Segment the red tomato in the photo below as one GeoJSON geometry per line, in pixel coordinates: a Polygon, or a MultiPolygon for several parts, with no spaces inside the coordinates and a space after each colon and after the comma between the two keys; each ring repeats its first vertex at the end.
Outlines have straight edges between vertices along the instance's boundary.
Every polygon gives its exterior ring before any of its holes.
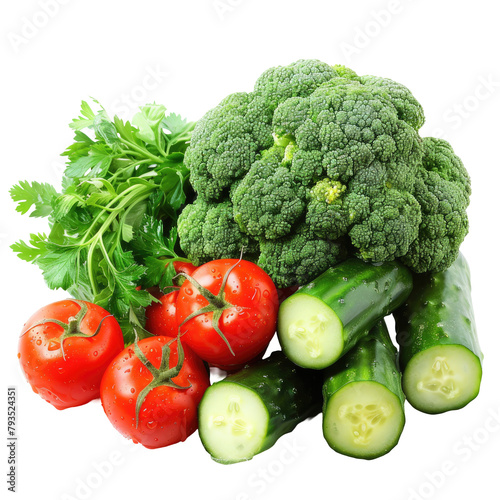
{"type": "Polygon", "coordinates": [[[177,319],[183,340],[204,360],[215,365],[237,365],[251,360],[267,347],[275,332],[278,308],[278,299],[276,287],[269,276],[262,269],[252,262],[234,259],[222,259],[203,264],[193,273],[192,278],[198,282],[201,287],[197,287],[187,279],[180,288],[176,304],[177,310],[177,319]],[[197,315],[188,319],[192,315],[197,315]]]}
{"type": "Polygon", "coordinates": [[[176,367],[178,360],[178,344],[175,338],[162,336],[143,339],[136,344],[143,357],[142,361],[136,351],[136,346],[132,345],[124,350],[115,358],[106,371],[101,381],[101,399],[103,408],[111,423],[120,433],[147,448],[159,448],[183,441],[197,429],[197,408],[205,391],[210,385],[208,370],[202,361],[187,345],[183,344],[184,359],[179,371],[176,367]],[[141,394],[147,394],[141,404],[141,394]],[[167,385],[169,383],[176,384],[178,388],[167,385]]]}
{"type": "Polygon", "coordinates": [[[59,410],[81,405],[99,397],[99,388],[102,375],[111,361],[124,347],[123,335],[117,320],[101,307],[85,301],[69,300],[62,300],[39,309],[26,323],[19,341],[19,358],[22,370],[34,391],[59,410]]]}
{"type": "Polygon", "coordinates": [[[173,264],[174,268],[177,273],[184,273],[188,275],[192,275],[192,274],[197,268],[197,266],[196,266],[190,262],[188,262],[174,261],[173,264]]]}
{"type": "Polygon", "coordinates": [[[176,300],[178,295],[178,291],[174,291],[159,297],[160,302],[154,302],[149,306],[147,307],[145,312],[146,318],[145,329],[152,334],[156,336],[164,335],[172,337],[176,337],[178,333],[178,327],[176,319],[176,300]]]}

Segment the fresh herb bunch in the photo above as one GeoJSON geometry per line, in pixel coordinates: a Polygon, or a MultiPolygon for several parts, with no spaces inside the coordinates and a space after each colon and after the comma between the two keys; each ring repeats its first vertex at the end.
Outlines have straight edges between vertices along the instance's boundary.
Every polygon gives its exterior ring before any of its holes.
{"type": "Polygon", "coordinates": [[[69,125],[75,132],[74,142],[61,154],[68,158],[62,181],[61,192],[48,183],[21,181],[10,189],[11,198],[17,203],[16,211],[34,217],[48,217],[49,234],[31,234],[28,243],[20,241],[10,246],[20,258],[39,266],[49,287],[65,289],[75,298],[100,304],[120,321],[126,342],[133,341],[133,328],[138,326],[145,307],[151,303],[154,297],[145,289],[152,286],[171,287],[174,270],[171,261],[189,261],[178,253],[176,222],[178,213],[190,189],[189,172],[183,162],[194,125],[172,113],[167,115],[165,106],[154,104],[142,106],[131,122],[125,122],[116,116],[111,120],[102,106],[95,113],[87,102],[82,101],[81,115],[69,125]]]}

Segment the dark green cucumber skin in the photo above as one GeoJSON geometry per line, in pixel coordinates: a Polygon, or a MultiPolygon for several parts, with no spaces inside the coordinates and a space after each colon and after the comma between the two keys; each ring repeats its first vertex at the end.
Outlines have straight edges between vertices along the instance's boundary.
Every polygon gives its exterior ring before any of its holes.
{"type": "Polygon", "coordinates": [[[367,381],[372,381],[380,383],[397,396],[401,402],[403,408],[405,399],[401,383],[401,374],[397,362],[397,351],[390,338],[385,321],[381,320],[372,328],[368,334],[357,343],[354,347],[335,363],[324,371],[325,379],[322,390],[323,396],[323,409],[325,410],[328,402],[335,393],[347,384],[354,382],[367,381]]]}
{"type": "Polygon", "coordinates": [[[317,415],[321,411],[322,403],[322,378],[320,372],[304,369],[299,367],[286,358],[282,351],[275,351],[269,357],[254,364],[248,365],[238,372],[229,375],[224,379],[216,383],[211,387],[229,382],[235,383],[251,390],[257,394],[267,409],[269,416],[269,423],[266,436],[263,442],[259,453],[272,447],[280,437],[294,429],[300,422],[317,415]]]}
{"type": "Polygon", "coordinates": [[[461,345],[467,348],[482,361],[482,355],[477,336],[471,293],[470,269],[464,256],[460,253],[452,265],[444,271],[437,273],[428,273],[414,276],[414,285],[413,290],[405,304],[394,312],[396,331],[396,339],[399,345],[399,360],[400,368],[404,371],[408,363],[416,354],[436,345],[461,345]]]}
{"type": "Polygon", "coordinates": [[[412,289],[412,274],[406,267],[396,261],[375,264],[365,262],[356,258],[351,258],[331,268],[307,285],[301,288],[293,295],[306,294],[320,299],[336,313],[343,325],[344,345],[343,354],[352,348],[380,320],[404,303],[412,289]]]}

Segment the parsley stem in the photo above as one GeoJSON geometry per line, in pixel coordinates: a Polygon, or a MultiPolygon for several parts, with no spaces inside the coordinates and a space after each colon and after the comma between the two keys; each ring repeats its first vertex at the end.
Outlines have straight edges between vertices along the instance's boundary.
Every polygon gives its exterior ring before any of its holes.
{"type": "Polygon", "coordinates": [[[121,141],[131,149],[154,161],[158,163],[162,163],[162,159],[150,153],[147,149],[143,148],[141,148],[133,143],[128,141],[122,137],[121,141]]]}

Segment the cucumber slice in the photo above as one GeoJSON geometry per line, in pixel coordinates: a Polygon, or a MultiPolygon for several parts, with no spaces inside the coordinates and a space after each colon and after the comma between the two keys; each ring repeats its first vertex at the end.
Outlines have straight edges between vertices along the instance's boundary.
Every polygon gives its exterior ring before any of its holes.
{"type": "Polygon", "coordinates": [[[398,397],[381,384],[373,381],[358,381],[347,384],[329,399],[324,411],[323,430],[325,438],[330,446],[338,452],[352,457],[370,459],[379,457],[392,449],[397,443],[404,426],[405,418],[401,403],[398,397]]]}
{"type": "Polygon", "coordinates": [[[468,349],[460,345],[438,345],[429,348],[415,355],[408,364],[404,373],[403,382],[403,391],[408,395],[408,399],[413,406],[421,411],[432,414],[462,408],[479,394],[482,368],[479,358],[468,349]]]}
{"type": "Polygon", "coordinates": [[[390,338],[385,322],[382,320],[351,350],[332,366],[325,371],[326,375],[323,387],[324,404],[323,409],[323,434],[330,447],[343,454],[356,458],[371,459],[379,457],[390,451],[398,442],[405,424],[404,405],[405,398],[401,386],[401,376],[397,364],[397,352],[390,338]]]}
{"type": "Polygon", "coordinates": [[[408,269],[396,262],[376,264],[367,263],[353,257],[328,270],[305,287],[301,288],[281,304],[278,315],[278,338],[284,352],[294,363],[304,368],[323,369],[331,365],[357,343],[378,321],[401,305],[408,296],[412,287],[412,276],[408,269]]]}
{"type": "Polygon", "coordinates": [[[266,407],[258,395],[250,389],[235,383],[228,382],[220,385],[214,384],[215,389],[208,395],[200,408],[200,419],[203,423],[200,427],[204,446],[220,462],[229,463],[247,460],[259,452],[265,439],[269,423],[269,415],[266,407]]]}
{"type": "Polygon", "coordinates": [[[478,341],[471,295],[470,269],[463,255],[459,254],[455,262],[447,269],[439,273],[416,275],[414,281],[414,289],[404,305],[394,312],[396,322],[397,340],[400,346],[399,362],[403,371],[403,388],[410,404],[420,411],[434,414],[462,408],[478,395],[482,376],[482,354],[478,341]]]}
{"type": "Polygon", "coordinates": [[[255,455],[271,447],[283,435],[294,429],[297,424],[318,414],[321,409],[322,400],[321,393],[322,380],[320,372],[303,370],[287,359],[281,351],[276,351],[269,357],[228,376],[224,379],[215,383],[206,390],[199,407],[199,434],[205,448],[215,461],[226,464],[249,460],[255,455]]]}
{"type": "Polygon", "coordinates": [[[294,294],[283,303],[279,310],[279,318],[280,342],[288,358],[298,365],[303,367],[320,369],[332,364],[332,360],[340,357],[344,349],[343,325],[336,313],[319,298],[304,294],[294,294]]]}

